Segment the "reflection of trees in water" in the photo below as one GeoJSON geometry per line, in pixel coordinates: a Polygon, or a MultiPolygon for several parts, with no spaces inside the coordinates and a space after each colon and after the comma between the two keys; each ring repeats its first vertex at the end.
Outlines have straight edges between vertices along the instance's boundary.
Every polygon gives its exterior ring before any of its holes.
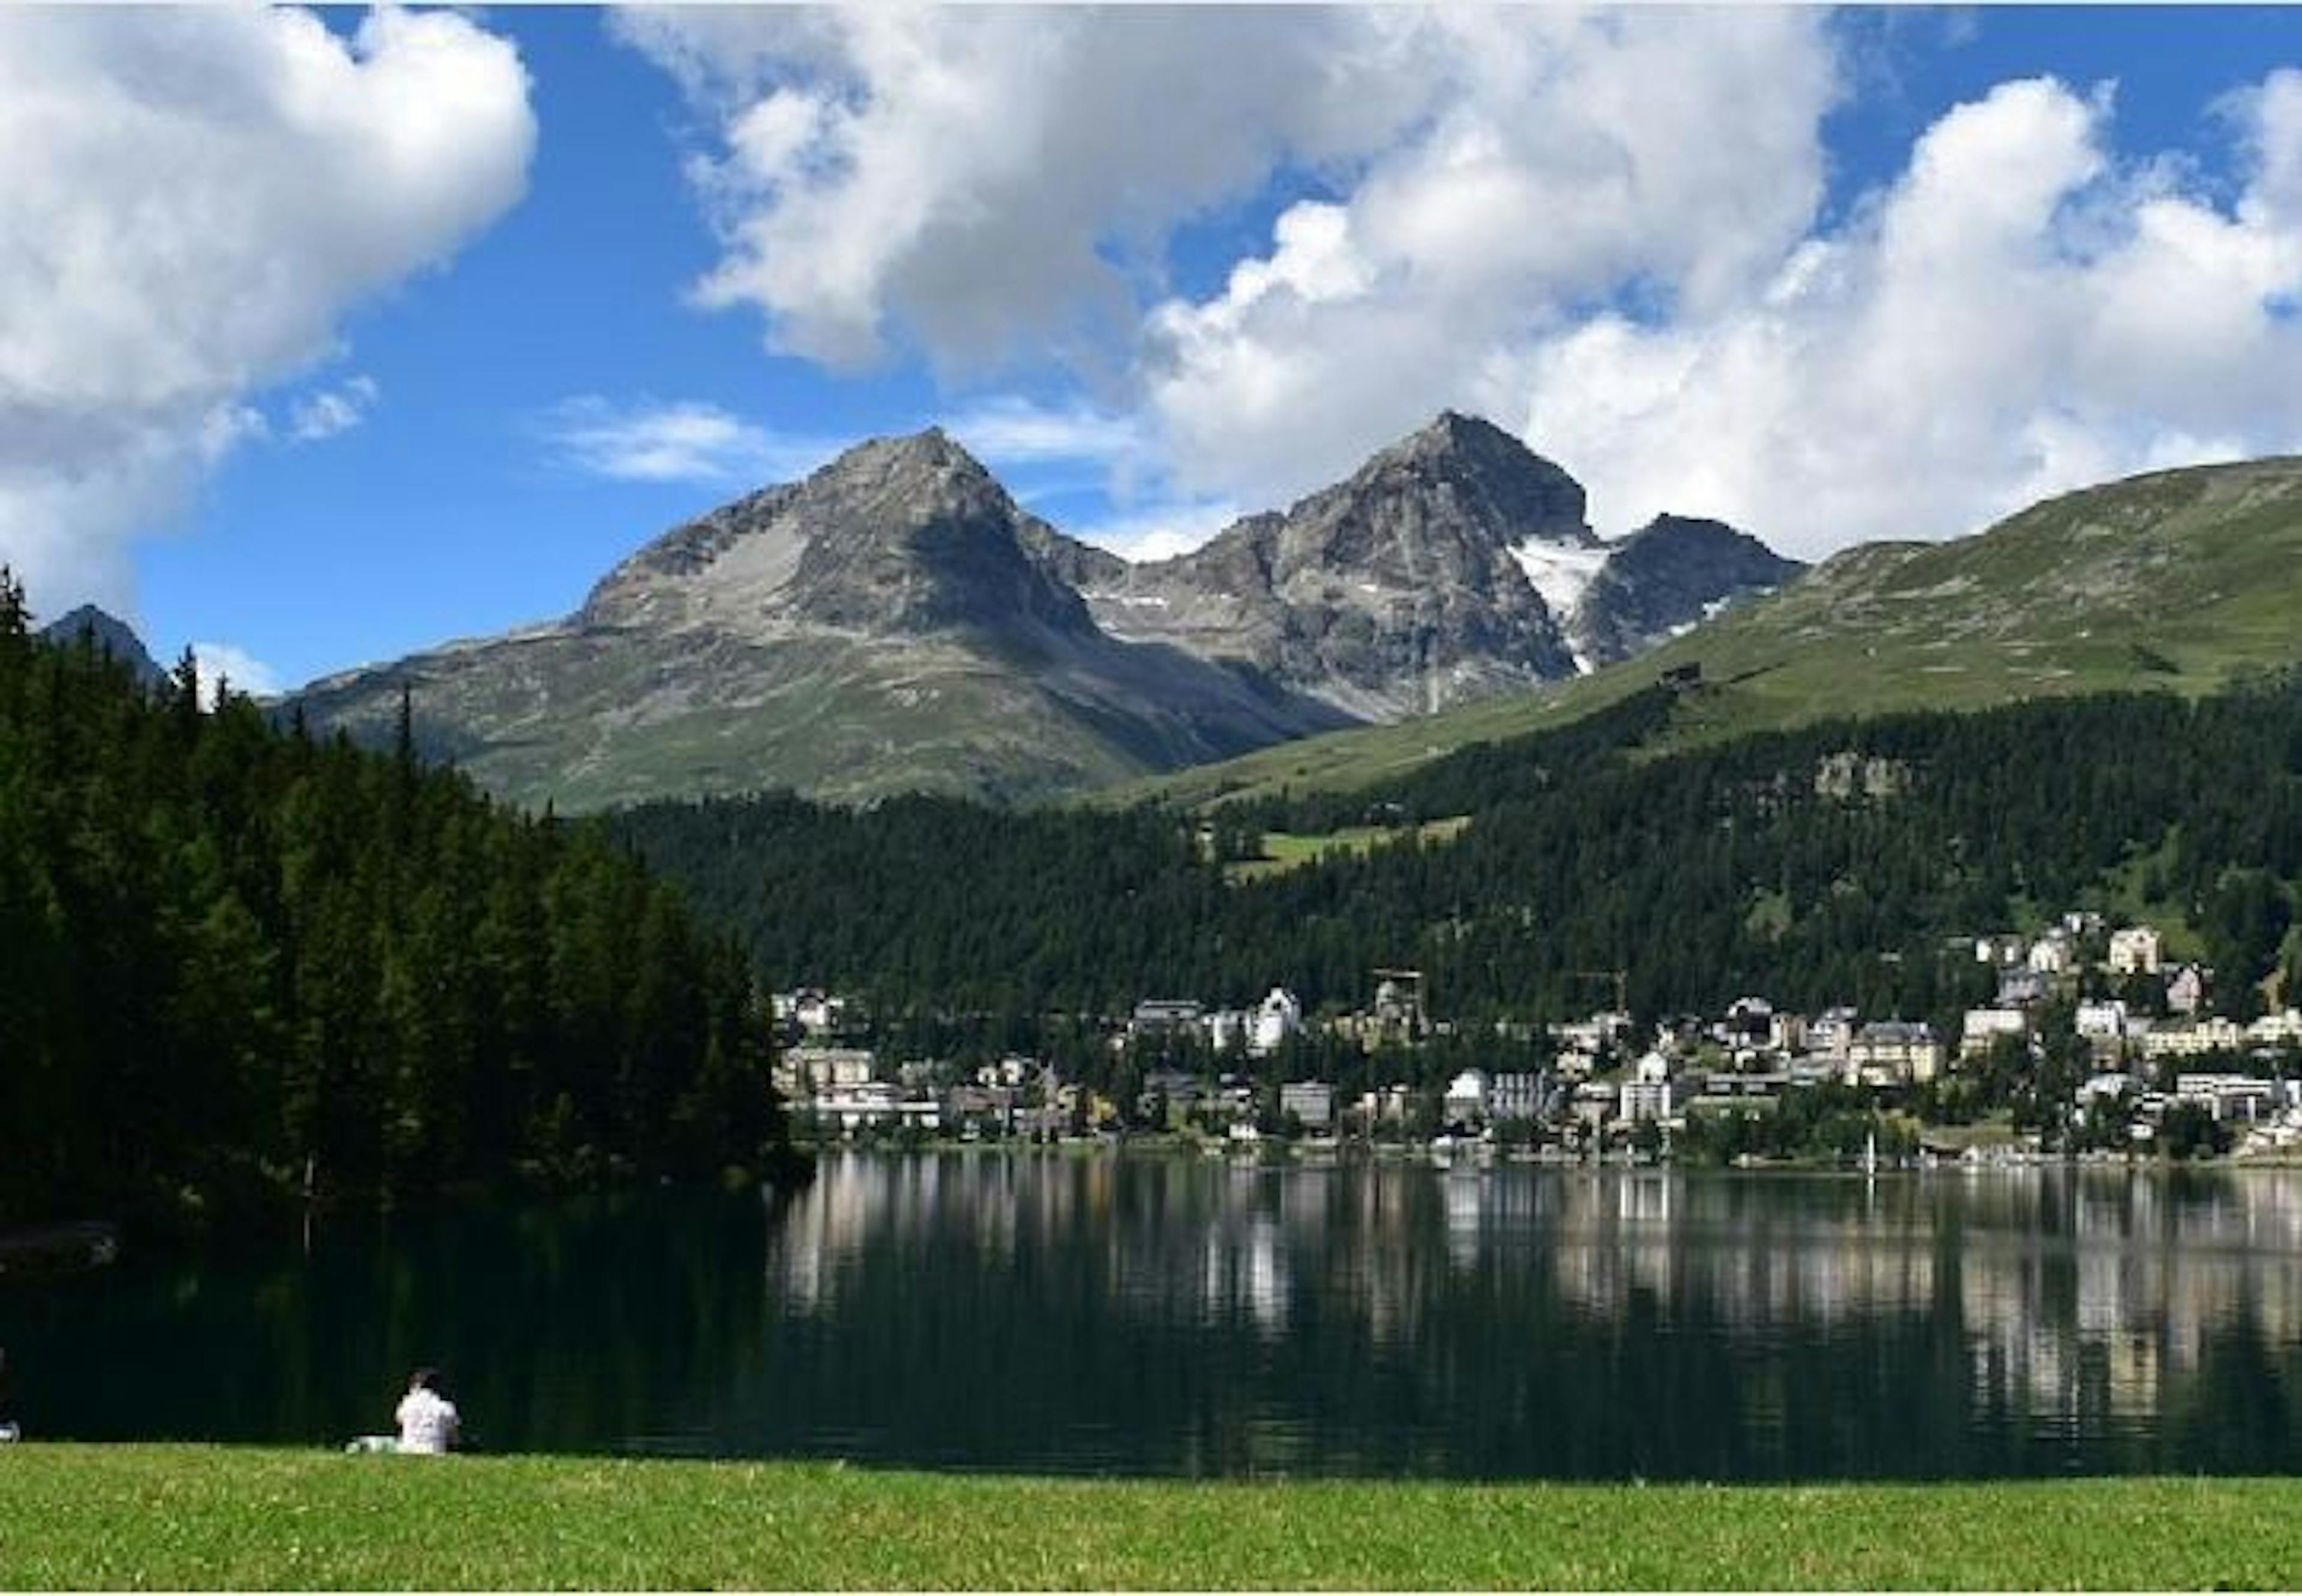
{"type": "MultiPolygon", "coordinates": [[[[1988,1473],[2191,1466],[2155,1422],[2161,1406],[2280,1413],[2281,1370],[2248,1362],[2246,1348],[2288,1344],[2302,1284],[2302,1206],[2292,1181],[2056,1170],[1872,1180],[1377,1165],[1279,1171],[1246,1164],[990,1157],[844,1165],[806,1198],[822,1210],[786,1234],[778,1274],[873,1373],[802,1399],[802,1430],[862,1413],[872,1436],[911,1455],[1019,1466],[1694,1475],[1988,1473]],[[942,1346],[905,1338],[904,1293],[932,1292],[942,1346]],[[956,1415],[914,1383],[920,1365],[973,1393],[956,1415]]],[[[2256,1467],[2288,1462],[2282,1425],[2259,1420],[2198,1455],[2256,1467]]]]}
{"type": "Polygon", "coordinates": [[[1877,1180],[1372,1164],[1280,1170],[1239,1162],[987,1154],[827,1160],[820,1180],[782,1209],[658,1193],[545,1207],[444,1209],[326,1228],[313,1256],[249,1251],[179,1263],[136,1260],[38,1291],[0,1290],[0,1330],[34,1433],[328,1440],[383,1426],[408,1366],[440,1362],[478,1435],[496,1446],[829,1453],[893,1462],[1008,1468],[1697,1476],[2292,1468],[2289,1411],[2302,1293],[2302,1179],[2260,1173],[2182,1180],[2060,1170],[1877,1180]]]}
{"type": "Polygon", "coordinates": [[[651,1193],[528,1207],[453,1205],[383,1218],[348,1218],[320,1230],[313,1254],[250,1247],[169,1261],[130,1260],[34,1298],[0,1301],[0,1331],[41,1395],[39,1433],[93,1438],[201,1438],[321,1443],[386,1428],[410,1368],[435,1363],[478,1440],[493,1448],[601,1448],[708,1423],[720,1372],[758,1340],[763,1315],[757,1279],[764,1222],[758,1197],[697,1198],[651,1193]]]}

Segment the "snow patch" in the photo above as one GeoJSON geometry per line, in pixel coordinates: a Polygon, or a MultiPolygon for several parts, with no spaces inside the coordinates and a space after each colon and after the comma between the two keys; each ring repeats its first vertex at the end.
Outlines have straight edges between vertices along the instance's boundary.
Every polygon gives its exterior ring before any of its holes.
{"type": "Polygon", "coordinates": [[[1508,550],[1554,617],[1562,618],[1570,614],[1609,557],[1609,550],[1603,545],[1580,548],[1533,538],[1508,550]]]}

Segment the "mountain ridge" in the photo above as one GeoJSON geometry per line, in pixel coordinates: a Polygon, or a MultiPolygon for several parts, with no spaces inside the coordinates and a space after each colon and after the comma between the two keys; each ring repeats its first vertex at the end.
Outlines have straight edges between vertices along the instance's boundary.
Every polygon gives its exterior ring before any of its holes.
{"type": "Polygon", "coordinates": [[[2154,471],[2054,495],[1964,538],[1861,544],[1830,556],[1797,580],[1619,664],[1537,693],[1481,703],[1398,727],[1354,728],[1165,777],[1143,778],[1095,796],[1097,802],[1161,802],[1192,807],[1279,791],[1359,790],[1465,746],[1567,724],[1668,676],[1683,686],[1663,745],[1685,746],[1831,718],[1932,709],[1972,709],[2039,697],[2142,686],[2200,695],[2256,673],[2302,665],[2302,456],[2154,471]]]}
{"type": "MultiPolygon", "coordinates": [[[[404,685],[415,698],[419,743],[509,796],[578,807],[779,785],[851,800],[921,786],[1015,800],[1038,799],[1568,675],[1579,668],[1574,646],[1523,557],[1539,546],[1603,566],[1609,549],[1587,527],[1583,491],[1569,475],[1491,424],[1449,412],[1287,510],[1244,517],[1193,554],[1134,567],[1025,512],[991,473],[940,429],[860,442],[806,478],[749,492],[651,538],[601,576],[568,617],[319,679],[296,696],[315,725],[383,735],[404,685]]],[[[1692,569],[1676,588],[1708,605],[1725,592],[1692,569]]]]}

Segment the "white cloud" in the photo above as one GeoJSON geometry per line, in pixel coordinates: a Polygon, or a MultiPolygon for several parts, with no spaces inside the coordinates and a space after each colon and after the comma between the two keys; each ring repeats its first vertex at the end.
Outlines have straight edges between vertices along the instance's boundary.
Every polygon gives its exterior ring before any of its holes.
{"type": "Polygon", "coordinates": [[[18,566],[44,610],[85,597],[130,605],[130,541],[165,525],[218,453],[260,429],[248,399],[331,357],[346,309],[453,252],[520,197],[534,139],[525,73],[511,46],[452,13],[374,12],[346,42],[307,12],[239,7],[162,9],[0,7],[0,559],[18,566]]]}
{"type": "Polygon", "coordinates": [[[317,391],[298,398],[290,407],[289,421],[290,435],[299,442],[323,441],[362,424],[380,397],[380,389],[372,378],[357,374],[334,387],[317,391]]]}
{"type": "Polygon", "coordinates": [[[840,446],[831,440],[776,434],[711,403],[644,399],[623,405],[588,394],[563,401],[544,417],[541,428],[561,463],[587,474],[624,481],[749,485],[799,478],[828,460],[840,446]]]}
{"type": "Polygon", "coordinates": [[[2301,340],[2280,305],[2302,289],[2302,214],[2280,208],[2281,100],[2268,92],[2249,97],[2255,176],[2233,206],[2184,189],[2176,163],[2120,164],[2111,154],[2112,101],[2046,80],[2011,83],[1944,115],[1916,146],[1906,172],[1836,235],[1813,238],[1787,255],[1764,293],[1703,316],[1647,326],[1605,315],[1549,338],[1524,357],[1527,434],[1584,478],[1605,522],[1625,528],[1663,508],[1723,515],[1807,556],[1881,537],[1937,537],[1973,530],[2037,497],[2137,470],[2292,448],[2302,440],[2301,340]]]}
{"type": "MultiPolygon", "coordinates": [[[[718,137],[693,170],[726,246],[699,299],[760,312],[770,347],[838,367],[918,350],[948,374],[1032,351],[1102,398],[1090,408],[979,407],[954,430],[988,456],[1108,461],[1119,498],[1267,506],[1334,478],[1443,406],[1492,414],[1586,482],[1600,524],[1623,531],[1664,508],[1725,516],[1807,556],[1874,536],[1943,536],[1979,526],[2037,496],[2130,469],[2302,447],[2302,70],[2280,70],[2216,104],[2230,151],[2121,152],[2113,89],[2012,81],[1937,117],[1898,172],[1825,218],[1828,113],[1863,83],[1859,38],[1807,8],[1324,8],[1039,11],[958,7],[624,13],[625,32],[682,80],[718,137]],[[1210,290],[1168,287],[1164,256],[1182,228],[1272,195],[1301,195],[1210,290]]],[[[1104,530],[1114,546],[1177,548],[1205,522],[1129,510],[1104,530]]]]}
{"type": "Polygon", "coordinates": [[[1157,273],[1167,231],[1208,207],[1252,195],[1280,160],[1320,164],[1355,161],[1424,109],[1431,85],[1415,63],[1423,29],[1413,14],[1378,8],[1309,9],[835,6],[795,9],[638,8],[617,13],[623,33],[677,76],[716,121],[718,147],[692,169],[725,238],[725,256],[696,290],[705,306],[752,306],[766,315],[769,347],[844,368],[873,362],[896,343],[956,368],[1061,344],[1085,359],[1096,334],[1131,334],[1137,276],[1157,273]]]}
{"type": "Polygon", "coordinates": [[[1443,406],[1485,411],[1519,408],[1515,351],[1628,293],[1677,315],[1701,315],[1747,298],[1810,222],[1823,189],[1820,119],[1839,91],[1824,19],[1807,12],[1629,8],[1586,14],[1533,8],[1432,12],[1432,113],[1375,158],[1343,199],[1298,204],[1279,216],[1268,253],[1237,265],[1219,294],[1156,306],[1147,325],[1146,391],[1182,483],[1275,501],[1331,479],[1443,406]]]}
{"type": "Polygon", "coordinates": [[[1193,551],[1248,512],[1231,500],[1206,500],[1150,505],[1125,510],[1091,525],[1068,529],[1078,538],[1138,563],[1162,559],[1193,551]]]}
{"type": "Polygon", "coordinates": [[[220,683],[227,684],[235,693],[259,698],[274,695],[282,690],[276,672],[243,649],[229,643],[195,642],[189,645],[199,672],[202,707],[214,708],[220,683]]]}
{"type": "Polygon", "coordinates": [[[987,463],[1034,464],[1053,461],[1088,461],[1116,466],[1143,453],[1147,442],[1139,422],[1133,417],[1101,411],[1081,404],[1049,407],[1016,398],[987,399],[945,418],[940,424],[973,454],[987,463]]]}

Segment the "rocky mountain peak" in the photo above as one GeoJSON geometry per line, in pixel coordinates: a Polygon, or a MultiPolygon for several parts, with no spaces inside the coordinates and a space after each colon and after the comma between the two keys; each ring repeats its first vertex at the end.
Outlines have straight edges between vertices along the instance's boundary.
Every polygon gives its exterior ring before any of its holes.
{"type": "Polygon", "coordinates": [[[701,626],[744,638],[799,621],[857,631],[911,634],[954,627],[997,630],[1019,623],[1071,632],[1091,626],[1083,601],[1041,567],[1024,545],[1026,517],[995,478],[947,433],[933,429],[858,443],[798,483],[763,489],[668,533],[623,563],[593,590],[579,619],[592,626],[679,630],[701,626]]]}
{"type": "Polygon", "coordinates": [[[1587,525],[1585,491],[1565,470],[1527,448],[1519,439],[1484,419],[1447,410],[1424,427],[1378,452],[1348,480],[1298,506],[1294,515],[1322,500],[1364,507],[1400,500],[1419,504],[1449,524],[1456,536],[1498,547],[1512,546],[1533,536],[1580,547],[1597,542],[1587,525]]]}
{"type": "Polygon", "coordinates": [[[138,680],[147,684],[160,680],[165,673],[151,657],[137,632],[127,623],[95,604],[83,604],[41,628],[38,635],[51,643],[69,645],[87,637],[97,650],[110,654],[116,660],[128,666],[138,680]]]}

